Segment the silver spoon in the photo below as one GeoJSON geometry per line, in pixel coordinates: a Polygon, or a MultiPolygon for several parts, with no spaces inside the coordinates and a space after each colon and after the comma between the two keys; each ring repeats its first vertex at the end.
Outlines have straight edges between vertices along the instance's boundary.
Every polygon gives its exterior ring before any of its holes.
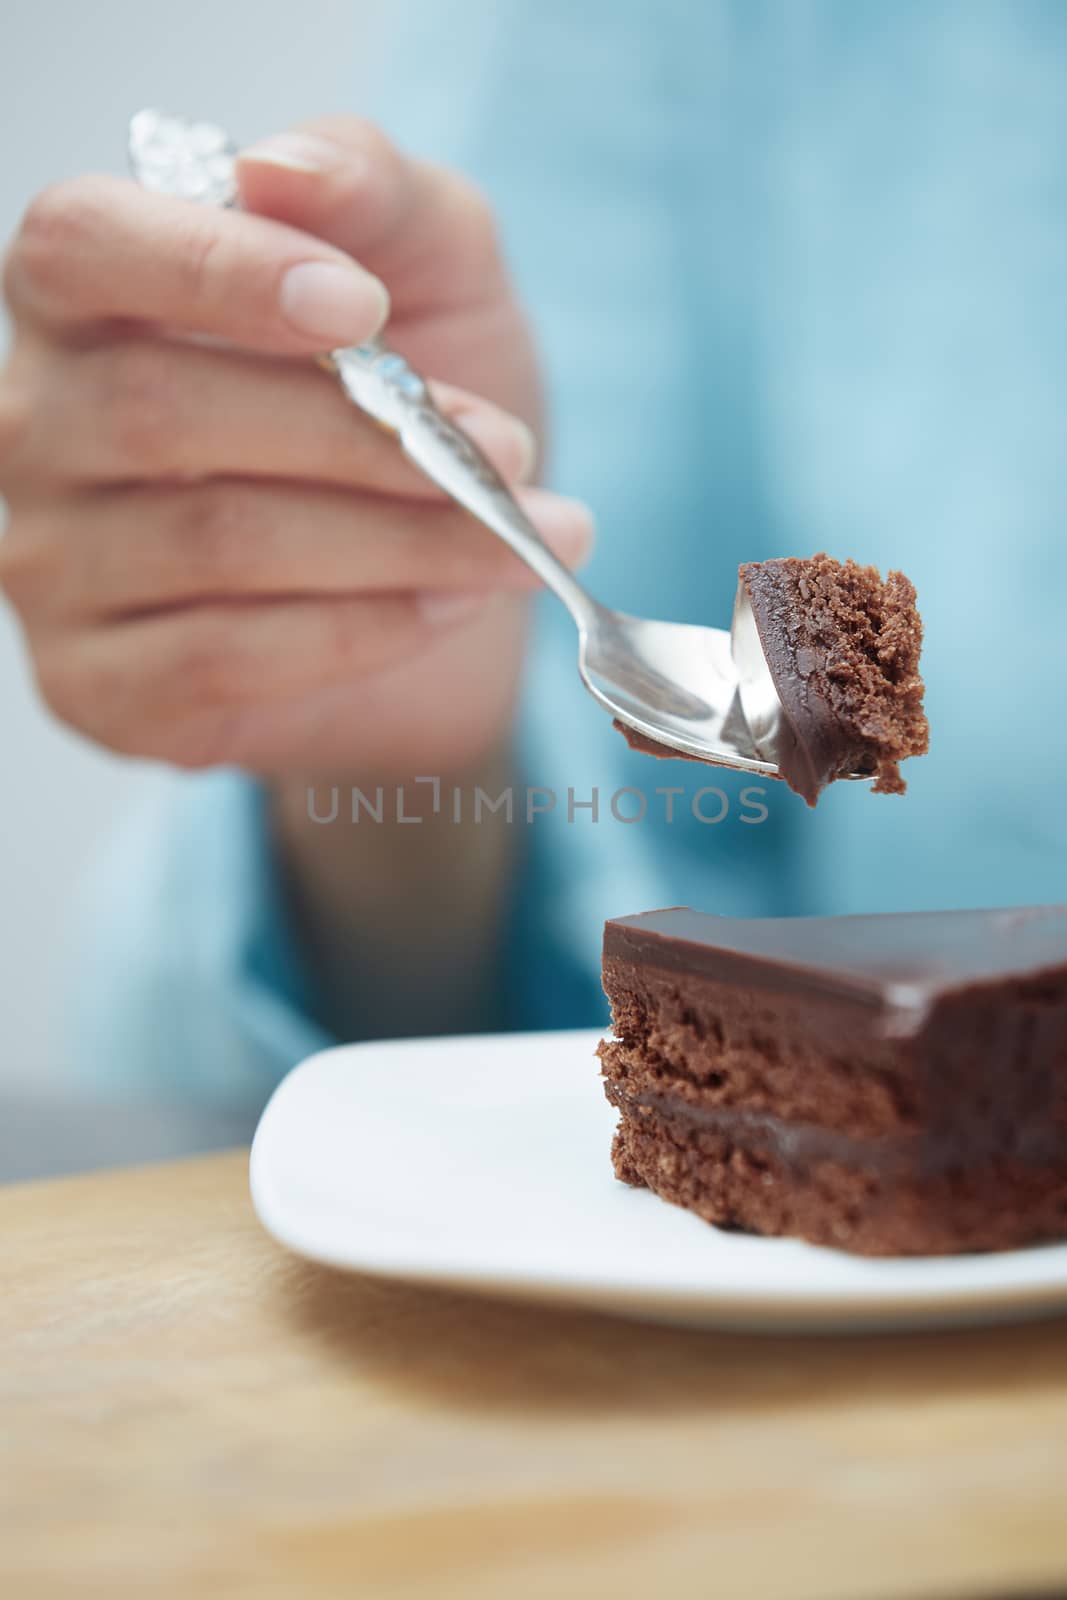
{"type": "MultiPolygon", "coordinates": [[[[731,631],[642,619],[609,609],[595,600],[548,548],[499,475],[471,440],[436,408],[424,379],[378,338],[360,346],[336,350],[320,360],[337,375],[347,395],[363,411],[396,435],[403,451],[424,474],[511,547],[570,611],[579,632],[579,671],[588,690],[618,722],[668,750],[747,772],[778,777],[777,744],[781,708],[743,588],[739,588],[731,631]]],[[[222,129],[145,109],[131,120],[128,151],[133,174],[143,185],[160,192],[226,207],[237,205],[236,147],[222,129]]]]}

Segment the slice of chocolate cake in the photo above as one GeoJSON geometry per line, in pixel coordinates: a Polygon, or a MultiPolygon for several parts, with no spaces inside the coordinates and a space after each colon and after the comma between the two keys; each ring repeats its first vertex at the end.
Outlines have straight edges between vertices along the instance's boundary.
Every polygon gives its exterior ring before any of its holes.
{"type": "Polygon", "coordinates": [[[902,573],[893,571],[882,581],[877,569],[819,554],[809,560],[791,558],[741,565],[738,610],[735,614],[734,641],[741,679],[741,696],[757,748],[777,762],[781,777],[812,806],[825,786],[836,778],[859,774],[875,776],[874,792],[904,793],[899,761],[927,751],[929,739],[919,667],[922,632],[914,587],[902,573]],[[746,661],[747,606],[762,655],[756,671],[768,670],[776,698],[769,707],[752,670],[754,651],[749,643],[746,661]]]}
{"type": "Polygon", "coordinates": [[[603,977],[615,1036],[599,1047],[607,1097],[621,1114],[612,1154],[617,1175],[726,1228],[802,1238],[864,1254],[936,1254],[1009,1248],[1067,1236],[1067,908],[736,921],[679,908],[609,921],[605,930],[603,977]]]}

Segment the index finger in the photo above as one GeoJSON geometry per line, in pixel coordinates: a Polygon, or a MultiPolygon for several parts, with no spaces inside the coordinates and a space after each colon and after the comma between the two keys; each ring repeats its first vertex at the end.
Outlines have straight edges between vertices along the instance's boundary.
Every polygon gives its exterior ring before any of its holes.
{"type": "Polygon", "coordinates": [[[129,180],[94,175],[53,185],[31,203],[7,258],[4,289],[14,312],[70,334],[119,318],[217,336],[252,349],[281,354],[309,353],[363,342],[377,333],[389,311],[388,294],[380,281],[339,250],[285,224],[145,191],[129,180]]]}

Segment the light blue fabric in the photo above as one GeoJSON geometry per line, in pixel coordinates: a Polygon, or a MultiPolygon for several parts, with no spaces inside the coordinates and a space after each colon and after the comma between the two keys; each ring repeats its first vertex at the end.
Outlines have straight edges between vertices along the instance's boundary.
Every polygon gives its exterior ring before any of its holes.
{"type": "MultiPolygon", "coordinates": [[[[727,624],[739,560],[820,550],[904,569],[916,581],[925,620],[931,755],[908,766],[904,801],[839,784],[812,813],[779,785],[769,786],[767,823],[742,825],[733,777],[714,778],[734,804],[722,825],[565,821],[564,805],[526,831],[529,856],[513,924],[513,1019],[526,1027],[599,1019],[598,946],[604,917],[673,902],[750,915],[972,906],[1067,900],[1062,820],[1067,571],[1067,7],[1050,0],[602,0],[576,7],[570,0],[427,0],[388,7],[397,49],[370,109],[407,147],[465,167],[489,189],[545,354],[552,401],[554,483],[596,507],[602,533],[588,582],[608,602],[652,616],[727,624]]],[[[150,806],[130,851],[110,866],[90,1039],[107,1039],[100,1059],[196,1093],[259,1093],[321,1035],[306,1015],[269,876],[252,786],[232,775],[179,783],[167,809],[150,806]]],[[[521,727],[528,781],[603,801],[620,785],[700,787],[695,767],[633,756],[576,683],[574,632],[559,606],[542,601],[521,727]]]]}
{"type": "Polygon", "coordinates": [[[334,1041],[313,1021],[309,985],[288,927],[271,856],[260,789],[240,774],[223,771],[197,778],[153,777],[94,864],[76,902],[72,1024],[68,1054],[80,1076],[107,1095],[195,1102],[220,1109],[263,1103],[287,1067],[334,1041]]]}

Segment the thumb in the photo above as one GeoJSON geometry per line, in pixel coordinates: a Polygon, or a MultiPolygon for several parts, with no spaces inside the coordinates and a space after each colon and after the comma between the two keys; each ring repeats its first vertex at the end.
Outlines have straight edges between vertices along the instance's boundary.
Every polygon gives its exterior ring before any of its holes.
{"type": "Polygon", "coordinates": [[[497,245],[491,209],[480,191],[460,174],[412,158],[399,151],[375,125],[352,115],[317,119],[248,147],[238,158],[238,181],[242,202],[248,210],[297,227],[347,252],[388,284],[396,315],[427,314],[496,300],[506,289],[506,276],[497,245]]]}

